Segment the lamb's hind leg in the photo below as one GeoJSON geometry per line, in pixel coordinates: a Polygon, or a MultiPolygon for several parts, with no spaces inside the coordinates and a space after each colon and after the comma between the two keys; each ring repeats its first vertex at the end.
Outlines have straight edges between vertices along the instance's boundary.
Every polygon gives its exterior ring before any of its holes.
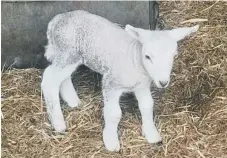
{"type": "Polygon", "coordinates": [[[73,71],[78,67],[78,64],[74,64],[67,66],[62,67],[53,64],[46,68],[46,69],[44,72],[42,81],[41,85],[46,105],[48,116],[52,125],[56,131],[61,132],[65,131],[66,127],[63,115],[61,109],[60,105],[59,92],[60,86],[62,82],[63,81],[70,76],[73,71]]]}
{"type": "Polygon", "coordinates": [[[63,81],[60,87],[60,94],[62,98],[68,105],[68,106],[74,108],[72,107],[76,107],[80,104],[80,100],[77,94],[77,93],[74,88],[71,78],[71,76],[68,77],[68,78],[63,81]]]}

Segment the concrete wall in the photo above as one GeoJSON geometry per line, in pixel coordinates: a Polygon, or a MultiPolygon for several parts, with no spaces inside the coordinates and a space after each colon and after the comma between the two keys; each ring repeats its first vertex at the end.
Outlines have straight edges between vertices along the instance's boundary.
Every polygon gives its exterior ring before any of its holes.
{"type": "Polygon", "coordinates": [[[47,1],[45,2],[2,2],[2,62],[1,66],[5,68],[12,66],[16,68],[27,68],[32,67],[45,68],[48,64],[43,56],[44,52],[44,47],[47,41],[46,36],[46,31],[48,23],[56,14],[73,10],[81,9],[86,10],[92,13],[105,17],[113,22],[118,23],[123,25],[130,24],[135,26],[144,28],[148,29],[150,20],[151,20],[152,25],[150,26],[155,27],[155,22],[154,20],[157,15],[157,8],[153,10],[153,1],[150,6],[148,2],[141,2],[137,1],[131,2],[127,2],[121,1],[117,2],[105,1],[101,2],[77,1],[70,1],[64,2],[60,1],[56,2],[47,1]],[[149,16],[149,6],[152,10],[149,16]]]}

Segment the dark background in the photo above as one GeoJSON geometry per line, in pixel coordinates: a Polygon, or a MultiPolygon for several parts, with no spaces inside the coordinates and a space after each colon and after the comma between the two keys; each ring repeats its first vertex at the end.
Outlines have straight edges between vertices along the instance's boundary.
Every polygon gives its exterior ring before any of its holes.
{"type": "Polygon", "coordinates": [[[48,64],[43,56],[44,52],[44,46],[47,44],[46,33],[47,26],[50,20],[56,15],[60,13],[75,10],[82,9],[90,12],[104,17],[115,23],[123,25],[130,24],[137,27],[141,27],[147,29],[154,29],[156,24],[156,20],[158,15],[158,7],[156,2],[141,2],[137,1],[129,2],[122,1],[116,2],[105,1],[101,2],[92,2],[86,1],[82,2],[78,1],[56,2],[13,2],[6,1],[2,2],[2,36],[2,49],[1,47],[2,54],[1,65],[1,69],[5,69],[9,67],[20,68],[28,68],[32,67],[41,68],[45,68],[48,64]]]}

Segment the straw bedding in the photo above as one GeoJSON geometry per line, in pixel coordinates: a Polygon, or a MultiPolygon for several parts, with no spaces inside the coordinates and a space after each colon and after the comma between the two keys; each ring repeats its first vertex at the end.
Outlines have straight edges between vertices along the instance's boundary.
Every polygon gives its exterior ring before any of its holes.
{"type": "Polygon", "coordinates": [[[168,157],[190,157],[214,157],[223,158],[227,157],[227,47],[227,2],[160,2],[160,15],[165,24],[165,28],[171,28],[179,26],[189,26],[199,22],[201,27],[198,32],[187,39],[180,42],[179,55],[176,60],[172,76],[172,81],[170,87],[163,91],[157,90],[153,94],[156,100],[155,115],[156,124],[163,138],[163,144],[159,146],[149,145],[141,134],[141,118],[135,98],[131,94],[123,97],[121,101],[123,112],[123,116],[119,128],[121,147],[120,153],[112,153],[105,150],[102,140],[102,130],[103,126],[101,93],[100,84],[101,76],[87,69],[81,69],[73,75],[73,79],[76,84],[76,88],[82,101],[82,105],[78,108],[74,109],[70,109],[63,103],[63,110],[68,129],[65,134],[58,134],[53,131],[48,121],[45,106],[42,101],[40,89],[41,75],[40,70],[33,69],[21,70],[8,70],[2,73],[2,78],[1,99],[3,116],[1,129],[2,131],[2,157],[90,157],[94,158],[113,157],[139,157],[148,158],[153,157],[157,158],[168,157]]]}

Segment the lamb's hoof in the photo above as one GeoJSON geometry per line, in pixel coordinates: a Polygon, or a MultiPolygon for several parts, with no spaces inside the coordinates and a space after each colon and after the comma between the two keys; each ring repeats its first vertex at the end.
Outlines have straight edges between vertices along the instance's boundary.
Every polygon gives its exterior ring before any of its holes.
{"type": "Polygon", "coordinates": [[[120,149],[120,144],[118,139],[118,135],[117,132],[107,131],[109,130],[104,129],[103,134],[103,139],[105,147],[108,151],[115,152],[113,151],[118,152],[120,149]]]}
{"type": "Polygon", "coordinates": [[[143,130],[143,134],[149,143],[153,144],[157,144],[157,143],[161,144],[162,140],[162,139],[159,133],[156,128],[144,128],[143,130]]]}
{"type": "Polygon", "coordinates": [[[56,132],[62,133],[65,132],[66,128],[65,122],[63,121],[55,121],[53,124],[53,126],[56,132]]]}
{"type": "Polygon", "coordinates": [[[153,148],[154,150],[158,150],[161,149],[163,142],[161,141],[153,144],[153,148]]]}
{"type": "Polygon", "coordinates": [[[70,108],[75,108],[79,106],[82,102],[81,103],[80,99],[76,99],[78,100],[72,102],[72,101],[67,103],[70,108]]]}
{"type": "Polygon", "coordinates": [[[156,146],[162,146],[163,145],[163,141],[162,140],[154,144],[156,146]]]}

